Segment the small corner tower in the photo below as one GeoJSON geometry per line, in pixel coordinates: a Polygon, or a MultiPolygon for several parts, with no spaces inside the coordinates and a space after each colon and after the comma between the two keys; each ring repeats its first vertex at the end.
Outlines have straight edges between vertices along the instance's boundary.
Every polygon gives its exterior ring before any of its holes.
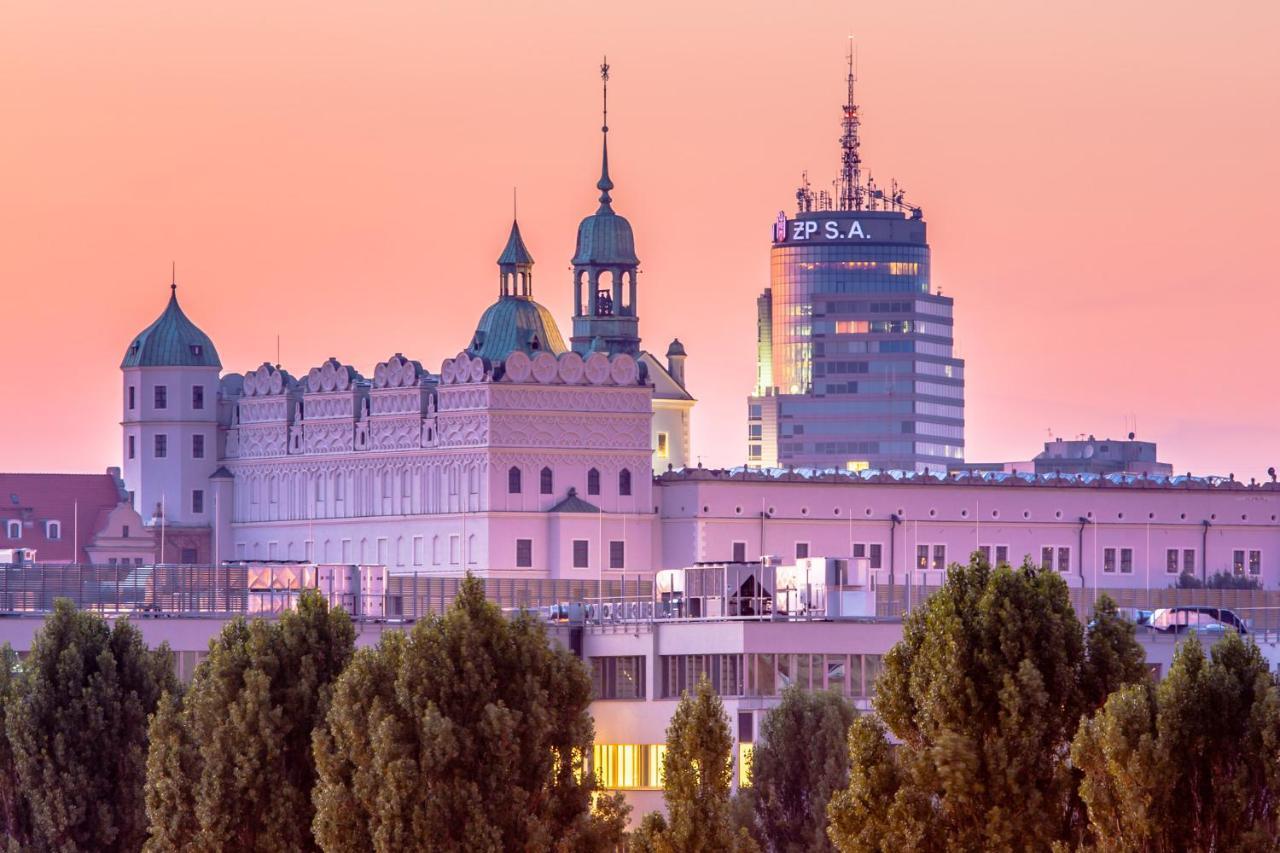
{"type": "Polygon", "coordinates": [[[183,537],[181,528],[208,528],[213,518],[209,479],[218,466],[217,397],[221,364],[211,339],[185,316],[176,298],[176,283],[171,283],[171,293],[164,312],[129,344],[121,364],[123,379],[122,421],[125,482],[136,509],[149,526],[172,528],[162,562],[206,562],[210,558],[197,540],[183,537]]]}
{"type": "Polygon", "coordinates": [[[508,240],[498,260],[500,285],[499,298],[482,315],[467,351],[470,355],[500,361],[517,349],[528,354],[545,351],[557,356],[565,351],[564,341],[552,315],[545,307],[533,300],[532,275],[534,260],[522,238],[517,221],[513,220],[508,240]]]}
{"type": "Polygon", "coordinates": [[[635,253],[634,238],[630,222],[613,211],[610,191],[615,187],[609,176],[607,145],[607,87],[609,67],[607,60],[601,66],[603,89],[603,139],[601,177],[596,186],[601,192],[598,211],[582,220],[578,229],[575,255],[572,260],[574,279],[574,308],[572,346],[576,352],[585,355],[592,351],[596,337],[603,339],[607,352],[638,355],[640,346],[636,298],[639,261],[635,253]]]}

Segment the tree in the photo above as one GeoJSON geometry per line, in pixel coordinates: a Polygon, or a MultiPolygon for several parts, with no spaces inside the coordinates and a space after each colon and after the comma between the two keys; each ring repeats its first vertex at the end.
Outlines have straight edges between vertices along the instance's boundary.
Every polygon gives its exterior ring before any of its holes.
{"type": "Polygon", "coordinates": [[[827,691],[806,692],[793,685],[783,691],[781,703],[766,715],[762,724],[760,741],[752,752],[752,789],[757,827],[768,849],[782,853],[834,850],[826,834],[827,804],[834,792],[847,787],[849,780],[848,732],[856,716],[853,707],[836,693],[827,691]]]}
{"type": "Polygon", "coordinates": [[[595,734],[588,712],[592,685],[583,665],[567,650],[550,642],[539,619],[525,612],[509,620],[485,597],[482,582],[468,575],[448,613],[419,622],[409,635],[386,634],[377,648],[360,651],[336,685],[333,704],[313,739],[319,777],[314,794],[316,839],[325,851],[392,850],[606,850],[620,842],[628,811],[620,797],[601,797],[593,813],[594,778],[585,769],[595,734]]]}
{"type": "Polygon", "coordinates": [[[736,850],[751,850],[755,846],[744,829],[735,835],[730,822],[730,793],[734,763],[732,754],[733,742],[729,722],[719,697],[704,674],[692,695],[684,693],[666,731],[666,749],[663,761],[663,785],[667,816],[648,815],[632,837],[631,850],[689,853],[719,853],[736,850]]]}
{"type": "Polygon", "coordinates": [[[1085,634],[1085,655],[1080,680],[1084,710],[1091,712],[1101,707],[1114,690],[1126,685],[1141,682],[1147,673],[1144,650],[1135,640],[1135,625],[1119,615],[1114,600],[1102,593],[1094,605],[1094,617],[1085,634]]]}
{"type": "Polygon", "coordinates": [[[829,808],[832,841],[842,850],[906,848],[999,850],[1049,847],[1054,841],[1071,841],[1080,823],[1067,753],[1081,716],[1106,686],[1143,675],[1133,664],[1142,654],[1106,603],[1087,634],[1077,619],[1061,576],[1029,565],[993,569],[976,553],[967,566],[952,565],[945,585],[905,619],[903,638],[888,655],[873,705],[886,727],[902,744],[895,752],[878,746],[871,726],[855,726],[856,741],[851,737],[850,789],[829,808]]]}
{"type": "Polygon", "coordinates": [[[1179,647],[1167,678],[1157,686],[1138,683],[1115,692],[1097,714],[1081,723],[1070,753],[1085,777],[1081,788],[1097,849],[1106,851],[1275,850],[1280,843],[1277,811],[1280,807],[1280,693],[1257,646],[1231,632],[1214,647],[1208,661],[1197,637],[1192,636],[1179,647]]]}
{"type": "Polygon", "coordinates": [[[14,753],[7,736],[7,708],[16,694],[20,674],[18,658],[9,644],[5,643],[0,649],[0,834],[8,843],[9,849],[19,849],[30,842],[30,818],[14,758],[14,753]]]}
{"type": "Polygon", "coordinates": [[[233,619],[210,645],[209,657],[200,665],[180,708],[170,700],[162,704],[152,723],[146,798],[150,827],[149,850],[313,850],[311,793],[316,776],[310,738],[328,708],[331,685],[352,657],[355,634],[350,618],[340,609],[331,610],[318,592],[304,591],[295,610],[286,611],[277,621],[233,619]]]}
{"type": "MultiPolygon", "coordinates": [[[[70,601],[60,598],[36,637],[5,709],[5,731],[30,821],[30,849],[67,850],[137,851],[147,835],[143,798],[147,749],[147,722],[164,692],[177,690],[168,649],[148,650],[139,631],[123,617],[109,626],[100,615],[77,611],[70,601]]],[[[12,658],[7,658],[8,679],[13,677],[12,658]]]]}

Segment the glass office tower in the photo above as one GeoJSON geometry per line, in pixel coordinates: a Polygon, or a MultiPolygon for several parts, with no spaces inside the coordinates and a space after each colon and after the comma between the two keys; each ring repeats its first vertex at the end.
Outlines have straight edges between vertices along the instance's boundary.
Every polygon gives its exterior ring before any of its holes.
{"type": "Polygon", "coordinates": [[[888,209],[808,210],[790,219],[779,213],[772,246],[770,286],[758,300],[758,385],[749,401],[748,456],[750,465],[859,469],[945,470],[963,460],[963,361],[953,356],[953,301],[931,286],[926,224],[917,209],[895,204],[888,209]]]}

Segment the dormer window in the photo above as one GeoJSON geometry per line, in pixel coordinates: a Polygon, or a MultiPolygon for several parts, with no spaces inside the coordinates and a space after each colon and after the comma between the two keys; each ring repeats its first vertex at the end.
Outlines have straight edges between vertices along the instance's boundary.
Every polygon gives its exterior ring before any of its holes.
{"type": "Polygon", "coordinates": [[[59,540],[61,537],[61,529],[60,522],[51,520],[46,522],[46,538],[50,540],[59,540]]]}
{"type": "Polygon", "coordinates": [[[22,528],[21,522],[17,520],[9,520],[6,524],[7,537],[12,540],[21,538],[22,528]]]}
{"type": "Polygon", "coordinates": [[[140,346],[140,341],[136,340],[130,345],[130,354],[135,355],[139,352],[140,346]]]}
{"type": "Polygon", "coordinates": [[[202,356],[203,352],[203,346],[200,344],[191,344],[189,347],[192,356],[198,357],[202,356]]]}

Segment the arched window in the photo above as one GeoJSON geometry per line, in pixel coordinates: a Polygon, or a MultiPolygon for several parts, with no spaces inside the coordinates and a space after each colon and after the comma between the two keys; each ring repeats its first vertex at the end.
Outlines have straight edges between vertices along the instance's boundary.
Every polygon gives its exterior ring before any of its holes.
{"type": "Polygon", "coordinates": [[[508,494],[520,494],[522,490],[522,476],[521,469],[517,466],[512,466],[508,472],[508,494]]]}
{"type": "Polygon", "coordinates": [[[588,471],[587,478],[587,493],[590,495],[600,495],[600,473],[597,468],[592,468],[588,471]]]}
{"type": "Polygon", "coordinates": [[[619,474],[618,483],[618,491],[620,496],[630,496],[632,487],[631,472],[627,469],[622,469],[619,474]]]}
{"type": "Polygon", "coordinates": [[[553,494],[553,475],[551,467],[543,467],[540,473],[540,494],[549,495],[553,494]]]}

